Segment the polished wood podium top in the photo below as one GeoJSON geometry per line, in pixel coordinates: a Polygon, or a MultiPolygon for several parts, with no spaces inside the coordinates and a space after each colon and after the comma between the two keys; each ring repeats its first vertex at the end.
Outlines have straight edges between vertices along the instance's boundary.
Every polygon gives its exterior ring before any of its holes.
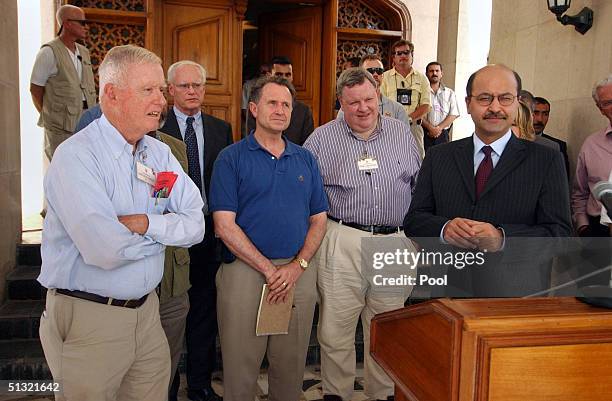
{"type": "Polygon", "coordinates": [[[612,310],[590,306],[572,298],[531,298],[527,299],[438,299],[376,316],[372,321],[370,350],[374,358],[387,372],[396,384],[396,400],[501,401],[612,400],[612,310]]]}
{"type": "Polygon", "coordinates": [[[608,327],[612,327],[612,309],[595,307],[584,303],[572,297],[563,297],[559,298],[537,298],[465,299],[461,300],[443,299],[434,301],[459,314],[462,318],[466,327],[475,329],[498,328],[500,324],[507,328],[511,327],[513,323],[517,323],[522,328],[546,325],[552,320],[561,323],[588,327],[591,322],[589,316],[597,320],[599,326],[604,324],[608,327]]]}

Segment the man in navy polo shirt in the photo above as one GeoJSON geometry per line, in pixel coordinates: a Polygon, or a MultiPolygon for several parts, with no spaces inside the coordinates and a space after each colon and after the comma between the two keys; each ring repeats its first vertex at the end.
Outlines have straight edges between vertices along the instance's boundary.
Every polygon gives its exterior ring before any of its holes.
{"type": "Polygon", "coordinates": [[[308,268],[308,262],[317,250],[325,233],[327,202],[317,164],[311,153],[287,140],[282,134],[289,124],[295,92],[292,85],[284,78],[274,76],[261,78],[252,89],[248,108],[256,119],[256,128],[253,134],[222,151],[215,162],[210,191],[210,209],[213,214],[216,233],[235,257],[233,261],[222,264],[216,276],[218,319],[224,370],[224,401],[252,400],[256,394],[256,382],[265,353],[269,362],[269,401],[296,401],[300,398],[305,363],[316,299],[316,271],[308,268]],[[266,282],[270,287],[269,303],[285,302],[291,288],[295,287],[291,319],[287,335],[255,336],[255,328],[262,287],[266,282]]]}

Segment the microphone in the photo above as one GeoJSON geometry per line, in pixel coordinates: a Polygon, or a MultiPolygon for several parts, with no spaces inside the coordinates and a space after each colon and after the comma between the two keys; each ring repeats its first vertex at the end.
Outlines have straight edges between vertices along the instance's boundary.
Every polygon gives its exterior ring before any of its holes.
{"type": "Polygon", "coordinates": [[[401,84],[402,88],[405,88],[405,82],[403,81],[401,81],[401,84]]]}
{"type": "Polygon", "coordinates": [[[83,59],[82,61],[82,58],[80,54],[78,56],[77,54],[77,58],[82,64],[83,59]]]}
{"type": "Polygon", "coordinates": [[[603,204],[609,215],[612,215],[612,182],[606,181],[599,181],[593,188],[591,192],[595,198],[603,204]]]}

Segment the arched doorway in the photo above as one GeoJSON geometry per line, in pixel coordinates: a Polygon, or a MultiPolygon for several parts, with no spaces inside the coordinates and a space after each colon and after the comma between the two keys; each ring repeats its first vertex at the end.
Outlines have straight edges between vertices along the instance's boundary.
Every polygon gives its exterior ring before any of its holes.
{"type": "Polygon", "coordinates": [[[249,0],[245,15],[243,43],[243,81],[252,77],[260,63],[267,62],[275,55],[286,55],[292,60],[294,69],[294,81],[298,98],[312,108],[316,126],[325,123],[333,117],[335,98],[335,83],[344,62],[350,58],[362,56],[369,53],[377,53],[386,61],[389,47],[393,42],[401,38],[410,38],[411,24],[409,12],[401,1],[385,0],[323,0],[306,2],[288,1],[249,0]]]}

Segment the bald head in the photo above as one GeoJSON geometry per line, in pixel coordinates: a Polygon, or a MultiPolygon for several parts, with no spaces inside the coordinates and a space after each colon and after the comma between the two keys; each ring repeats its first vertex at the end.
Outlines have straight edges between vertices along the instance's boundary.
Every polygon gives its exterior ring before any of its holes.
{"type": "Polygon", "coordinates": [[[510,129],[518,111],[518,94],[521,86],[520,77],[514,71],[503,65],[490,65],[480,69],[470,76],[467,87],[466,106],[475,126],[475,133],[484,143],[489,144],[505,135],[510,129]]]}
{"type": "Polygon", "coordinates": [[[516,91],[512,94],[518,96],[522,88],[522,84],[520,76],[513,70],[506,66],[502,64],[492,64],[481,68],[472,74],[469,78],[466,87],[466,93],[468,97],[473,95],[472,90],[473,90],[474,82],[479,75],[484,72],[486,72],[488,76],[491,73],[495,74],[498,73],[508,73],[512,74],[516,83],[516,91]]]}
{"type": "Polygon", "coordinates": [[[58,25],[62,26],[67,20],[72,19],[83,19],[84,15],[83,11],[79,7],[72,5],[66,4],[59,7],[56,14],[56,18],[58,25]]]}

